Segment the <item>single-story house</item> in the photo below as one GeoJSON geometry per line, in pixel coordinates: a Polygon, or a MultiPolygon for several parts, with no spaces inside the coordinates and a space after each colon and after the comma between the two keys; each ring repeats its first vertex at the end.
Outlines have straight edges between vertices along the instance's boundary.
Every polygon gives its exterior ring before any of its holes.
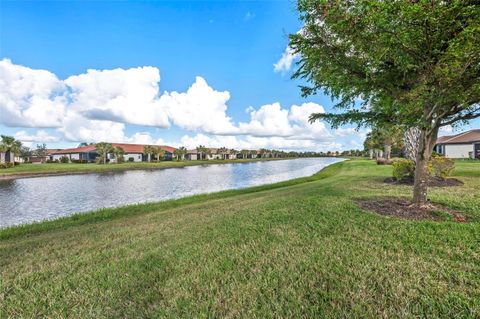
{"type": "MultiPolygon", "coordinates": [[[[227,150],[227,151],[222,153],[219,148],[209,148],[207,153],[202,154],[203,159],[209,160],[228,159],[235,159],[237,158],[237,154],[231,150],[227,150]]],[[[188,150],[185,156],[186,160],[200,160],[200,153],[195,149],[191,149],[193,150],[188,150]]]]}
{"type": "Polygon", "coordinates": [[[17,156],[15,156],[9,151],[5,152],[0,152],[0,163],[13,162],[23,162],[23,159],[17,156]]]}
{"type": "MultiPolygon", "coordinates": [[[[96,145],[88,145],[84,146],[75,148],[59,150],[50,152],[50,158],[53,160],[60,160],[61,157],[65,156],[72,160],[85,160],[89,162],[94,162],[99,155],[96,150],[96,145]]],[[[138,144],[111,143],[113,147],[120,147],[125,151],[123,156],[126,162],[132,157],[134,162],[139,162],[146,161],[148,158],[147,154],[144,153],[144,147],[148,145],[138,144]]],[[[157,145],[149,145],[162,148],[165,152],[164,160],[173,160],[175,148],[169,146],[157,145]]],[[[107,157],[109,159],[114,159],[114,154],[108,154],[107,157]]]]}
{"type": "Polygon", "coordinates": [[[480,129],[474,129],[456,135],[446,136],[442,136],[437,139],[434,151],[445,156],[449,158],[476,158],[480,159],[480,129]]]}

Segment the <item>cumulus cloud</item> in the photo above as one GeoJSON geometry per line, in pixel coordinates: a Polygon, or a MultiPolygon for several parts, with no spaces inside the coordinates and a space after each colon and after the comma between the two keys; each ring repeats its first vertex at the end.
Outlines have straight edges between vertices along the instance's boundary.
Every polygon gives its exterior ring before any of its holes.
{"type": "Polygon", "coordinates": [[[55,127],[64,132],[68,140],[87,137],[96,138],[105,134],[102,129],[112,129],[112,137],[118,138],[124,126],[118,124],[130,124],[163,128],[169,127],[171,122],[185,129],[217,134],[234,134],[236,130],[230,117],[227,116],[227,101],[231,98],[228,91],[219,92],[210,87],[202,77],[196,77],[195,81],[186,92],[159,93],[160,71],[155,67],[142,67],[126,69],[100,70],[89,69],[86,73],[71,76],[64,80],[58,79],[53,73],[43,70],[37,70],[14,64],[9,60],[5,59],[0,62],[0,124],[17,127],[55,127]],[[79,124],[81,129],[76,132],[71,130],[73,124],[79,124]],[[102,127],[97,132],[91,131],[88,127],[98,126],[102,127]],[[95,122],[87,123],[87,119],[95,122]]]}
{"type": "Polygon", "coordinates": [[[44,70],[34,70],[29,68],[13,64],[9,59],[4,59],[0,61],[0,123],[10,126],[23,127],[60,127],[65,113],[65,107],[64,84],[51,72],[44,70]]]}
{"type": "Polygon", "coordinates": [[[158,99],[160,75],[158,68],[152,67],[138,67],[140,68],[105,70],[90,70],[86,73],[69,77],[63,82],[71,89],[69,109],[80,113],[89,119],[104,120],[110,120],[116,122],[165,128],[169,126],[168,116],[165,108],[158,99]]]}
{"type": "Polygon", "coordinates": [[[220,92],[212,89],[202,77],[196,77],[194,84],[184,93],[172,92],[163,94],[160,99],[160,103],[166,107],[169,116],[173,123],[187,130],[199,130],[207,133],[224,134],[234,134],[237,130],[232,123],[231,118],[227,116],[227,102],[230,98],[230,94],[228,91],[220,92]]]}
{"type": "Polygon", "coordinates": [[[287,46],[281,57],[277,62],[277,63],[273,64],[274,68],[274,71],[278,73],[278,72],[283,73],[287,72],[291,69],[292,65],[293,62],[296,57],[296,55],[290,47],[291,46],[287,46]]]}
{"type": "Polygon", "coordinates": [[[14,137],[18,140],[22,141],[23,142],[39,142],[44,143],[53,142],[57,142],[59,141],[59,137],[51,135],[46,131],[44,130],[40,130],[38,131],[34,134],[29,134],[24,130],[22,130],[15,133],[14,137]]]}
{"type": "MultiPolygon", "coordinates": [[[[185,92],[168,92],[160,93],[160,72],[158,68],[149,66],[128,69],[98,70],[91,69],[84,73],[70,76],[63,81],[47,70],[37,70],[14,64],[8,59],[0,60],[0,124],[17,127],[53,128],[62,135],[62,140],[73,142],[97,142],[102,141],[159,144],[166,143],[147,132],[137,132],[127,136],[127,125],[133,125],[166,128],[174,125],[195,133],[183,137],[181,143],[191,147],[201,144],[212,146],[222,146],[240,148],[261,148],[314,149],[321,147],[337,147],[334,141],[335,137],[358,137],[358,133],[339,130],[332,134],[323,122],[309,123],[308,118],[313,113],[325,113],[324,107],[312,102],[283,108],[278,102],[247,109],[249,120],[237,123],[227,114],[230,95],[229,91],[218,91],[211,87],[204,78],[198,76],[185,92]]],[[[19,131],[17,136],[25,141],[52,142],[57,141],[59,137],[51,136],[44,130],[30,136],[26,131],[19,131]]]]}
{"type": "Polygon", "coordinates": [[[247,110],[250,115],[250,122],[239,122],[239,133],[256,137],[281,137],[299,139],[328,140],[333,137],[322,122],[309,123],[308,118],[313,113],[325,113],[324,109],[321,105],[311,102],[300,105],[292,105],[289,109],[285,109],[278,103],[263,105],[257,110],[250,108],[247,110]]]}

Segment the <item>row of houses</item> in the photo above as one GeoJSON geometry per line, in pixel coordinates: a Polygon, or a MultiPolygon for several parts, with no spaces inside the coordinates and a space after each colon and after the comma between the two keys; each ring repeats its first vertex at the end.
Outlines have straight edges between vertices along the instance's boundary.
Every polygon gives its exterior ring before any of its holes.
{"type": "MultiPolygon", "coordinates": [[[[273,157],[274,154],[263,152],[259,150],[253,150],[246,152],[245,151],[241,152],[231,149],[217,148],[206,148],[202,151],[195,149],[189,150],[188,149],[184,155],[184,159],[189,160],[227,160],[247,158],[269,157],[273,157]]],[[[148,154],[145,153],[145,146],[152,146],[161,148],[165,153],[164,160],[171,160],[176,158],[176,148],[170,146],[160,145],[128,144],[122,143],[112,143],[112,147],[121,147],[124,151],[123,159],[137,162],[148,161],[148,154]]],[[[46,159],[57,161],[66,156],[71,161],[80,160],[90,162],[94,162],[99,155],[94,144],[75,148],[54,150],[49,150],[48,155],[46,159]]],[[[108,154],[106,159],[115,160],[114,154],[108,154]]]]}
{"type": "MultiPolygon", "coordinates": [[[[175,148],[169,146],[159,145],[128,144],[122,143],[110,143],[114,148],[118,147],[122,148],[124,152],[123,156],[125,160],[133,159],[134,162],[148,161],[148,156],[145,152],[145,146],[153,146],[161,148],[165,151],[164,160],[172,160],[174,157],[175,148]]],[[[59,160],[63,157],[67,157],[70,161],[79,160],[90,162],[94,162],[99,155],[96,149],[96,147],[93,143],[92,145],[83,146],[75,148],[56,150],[50,151],[47,156],[49,160],[59,160]]],[[[107,154],[107,159],[114,160],[114,154],[107,154]]]]}

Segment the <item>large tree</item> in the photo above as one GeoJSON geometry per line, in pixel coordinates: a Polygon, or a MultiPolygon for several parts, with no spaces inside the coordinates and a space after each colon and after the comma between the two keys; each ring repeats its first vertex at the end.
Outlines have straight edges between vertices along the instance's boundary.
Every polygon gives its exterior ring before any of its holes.
{"type": "Polygon", "coordinates": [[[96,144],[95,145],[96,150],[101,156],[101,160],[105,165],[107,162],[107,156],[109,153],[113,153],[114,149],[114,148],[111,143],[101,142],[96,144]]]}
{"type": "Polygon", "coordinates": [[[14,162],[15,158],[15,156],[20,154],[22,146],[22,143],[18,140],[11,136],[1,135],[0,146],[0,152],[5,152],[5,161],[8,162],[14,162]]]}
{"type": "Polygon", "coordinates": [[[300,32],[290,36],[290,47],[300,57],[294,77],[302,78],[311,85],[301,87],[303,95],[308,96],[320,90],[334,98],[342,112],[311,115],[311,121],[322,119],[329,122],[335,127],[350,123],[365,125],[384,123],[400,124],[406,128],[415,127],[421,131],[416,159],[414,194],[413,199],[416,204],[423,205],[427,200],[427,165],[437,138],[439,128],[448,125],[457,125],[480,116],[480,8],[478,1],[408,0],[385,1],[369,0],[341,1],[329,0],[300,0],[297,6],[304,24],[300,32]]]}

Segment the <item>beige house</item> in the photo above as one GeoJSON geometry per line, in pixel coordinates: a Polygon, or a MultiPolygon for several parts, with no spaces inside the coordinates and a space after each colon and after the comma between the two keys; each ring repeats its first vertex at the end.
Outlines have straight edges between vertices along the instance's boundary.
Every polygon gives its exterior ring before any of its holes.
{"type": "Polygon", "coordinates": [[[443,155],[449,158],[476,158],[480,159],[480,129],[476,129],[468,131],[456,135],[446,136],[442,136],[437,139],[434,151],[443,155]]]}

